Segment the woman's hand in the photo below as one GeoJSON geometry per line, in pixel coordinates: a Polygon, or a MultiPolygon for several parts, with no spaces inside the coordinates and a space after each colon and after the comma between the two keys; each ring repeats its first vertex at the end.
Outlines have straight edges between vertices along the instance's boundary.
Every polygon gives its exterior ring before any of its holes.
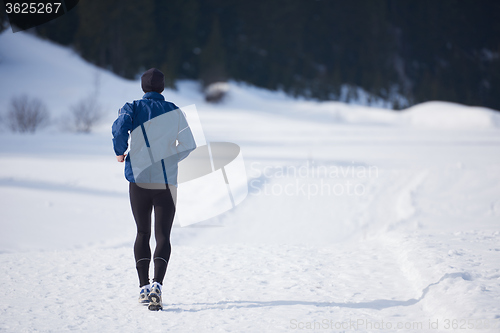
{"type": "Polygon", "coordinates": [[[126,155],[125,153],[124,155],[122,155],[116,156],[118,162],[124,162],[126,155]]]}

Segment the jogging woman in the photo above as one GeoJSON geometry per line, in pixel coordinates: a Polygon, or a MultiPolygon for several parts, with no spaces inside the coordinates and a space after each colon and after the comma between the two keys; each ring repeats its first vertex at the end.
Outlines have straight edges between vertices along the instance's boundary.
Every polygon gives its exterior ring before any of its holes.
{"type": "Polygon", "coordinates": [[[114,151],[118,162],[125,162],[125,176],[129,183],[129,194],[131,207],[137,228],[137,234],[134,246],[134,253],[139,281],[139,302],[146,304],[150,310],[162,310],[161,290],[171,252],[170,235],[175,213],[177,177],[177,163],[188,155],[195,147],[195,141],[182,111],[174,104],[166,101],[161,93],[164,89],[164,75],[157,69],[151,68],[142,75],[141,82],[144,95],[142,99],[126,104],[119,110],[118,117],[112,127],[114,151]],[[153,211],[156,246],[152,257],[149,242],[151,234],[151,217],[153,211]],[[152,258],[154,263],[154,276],[151,285],[149,278],[149,267],[152,258]],[[130,148],[128,142],[130,136],[130,148]]]}

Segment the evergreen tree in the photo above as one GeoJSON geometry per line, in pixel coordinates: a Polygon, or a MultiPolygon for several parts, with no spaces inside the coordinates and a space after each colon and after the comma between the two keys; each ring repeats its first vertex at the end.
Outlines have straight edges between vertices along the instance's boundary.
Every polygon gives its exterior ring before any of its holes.
{"type": "Polygon", "coordinates": [[[76,47],[86,59],[91,59],[100,66],[112,69],[116,73],[128,78],[133,78],[140,73],[151,60],[154,51],[152,36],[154,29],[152,22],[153,0],[146,0],[139,2],[132,0],[109,1],[97,0],[87,0],[79,3],[79,26],[76,36],[76,47]]]}
{"type": "Polygon", "coordinates": [[[4,2],[0,2],[0,11],[1,9],[0,16],[0,33],[2,32],[9,27],[9,21],[6,12],[4,2]]]}
{"type": "Polygon", "coordinates": [[[227,80],[225,65],[225,52],[223,44],[223,39],[221,35],[219,20],[216,16],[214,19],[209,37],[201,51],[200,58],[200,77],[205,87],[212,83],[227,80]]]}
{"type": "Polygon", "coordinates": [[[172,87],[175,86],[175,80],[181,78],[194,78],[198,77],[198,57],[200,49],[200,44],[197,37],[197,30],[200,14],[200,10],[198,0],[173,0],[169,1],[159,0],[155,0],[154,19],[155,24],[154,35],[154,41],[155,51],[153,60],[156,65],[151,66],[159,66],[165,75],[167,85],[172,87]]]}
{"type": "Polygon", "coordinates": [[[65,14],[57,18],[46,23],[36,27],[37,33],[43,37],[48,38],[60,44],[65,45],[72,45],[75,39],[75,35],[78,29],[79,25],[79,13],[78,15],[79,6],[77,5],[72,9],[65,14]]]}

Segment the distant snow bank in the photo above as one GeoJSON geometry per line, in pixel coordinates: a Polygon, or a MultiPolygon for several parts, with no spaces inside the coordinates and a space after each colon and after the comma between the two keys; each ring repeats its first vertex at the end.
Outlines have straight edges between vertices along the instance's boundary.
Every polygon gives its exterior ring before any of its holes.
{"type": "Polygon", "coordinates": [[[427,102],[413,106],[403,111],[403,115],[413,127],[451,129],[479,129],[496,128],[500,127],[500,113],[488,108],[478,107],[470,107],[454,103],[434,101],[432,102],[427,102]]]}
{"type": "MultiPolygon", "coordinates": [[[[97,132],[109,131],[109,124],[116,116],[116,111],[126,102],[141,98],[142,93],[139,80],[127,80],[119,77],[109,71],[97,67],[83,60],[72,50],[23,32],[14,34],[7,30],[0,35],[0,114],[5,112],[12,97],[24,94],[41,99],[47,106],[54,118],[68,113],[77,102],[93,96],[106,112],[105,118],[106,126],[98,127],[97,132]]],[[[167,89],[163,93],[166,98],[181,107],[195,103],[199,110],[236,112],[240,110],[265,112],[301,118],[305,121],[318,121],[326,123],[343,123],[365,125],[407,126],[425,129],[500,129],[500,113],[490,109],[478,107],[469,107],[458,104],[445,102],[427,102],[399,111],[337,101],[318,102],[289,96],[281,91],[270,91],[243,83],[231,81],[227,84],[228,92],[225,101],[216,105],[205,102],[202,90],[196,81],[178,81],[177,90],[167,89]]]]}
{"type": "Polygon", "coordinates": [[[281,92],[274,92],[240,83],[229,82],[228,98],[220,107],[230,109],[245,109],[265,111],[275,113],[288,114],[292,116],[300,114],[307,119],[354,124],[404,126],[426,129],[448,129],[452,130],[469,129],[487,129],[500,128],[500,112],[485,107],[472,107],[450,102],[434,101],[422,103],[400,111],[382,108],[362,106],[355,104],[332,101],[315,102],[302,98],[294,99],[281,92]]]}

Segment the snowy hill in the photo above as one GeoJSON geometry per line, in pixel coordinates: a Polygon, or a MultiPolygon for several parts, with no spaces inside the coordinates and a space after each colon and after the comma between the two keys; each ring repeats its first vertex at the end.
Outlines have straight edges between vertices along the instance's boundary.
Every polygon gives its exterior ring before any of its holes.
{"type": "Polygon", "coordinates": [[[61,132],[55,125],[33,135],[10,134],[2,127],[0,153],[0,264],[2,268],[0,300],[0,331],[59,332],[82,330],[106,332],[168,331],[179,332],[277,332],[310,330],[375,332],[384,331],[450,332],[464,324],[468,332],[498,332],[500,315],[500,174],[500,136],[498,112],[441,102],[424,103],[401,112],[339,103],[296,100],[281,94],[231,82],[227,100],[219,105],[205,104],[196,82],[180,82],[178,91],[166,90],[164,96],[180,106],[196,103],[207,140],[237,142],[242,150],[249,182],[249,197],[233,210],[194,226],[172,230],[173,251],[164,287],[164,312],[150,312],[136,303],[137,283],[132,248],[135,232],[122,165],[116,162],[112,152],[110,127],[118,109],[126,102],[142,97],[139,81],[127,81],[83,61],[71,50],[40,40],[30,34],[5,32],[0,35],[0,113],[6,110],[11,97],[23,93],[42,98],[55,118],[62,116],[77,101],[97,91],[99,100],[107,112],[104,121],[90,136],[61,132]]]}
{"type": "MultiPolygon", "coordinates": [[[[91,95],[96,97],[106,111],[108,123],[114,119],[116,112],[124,103],[141,97],[140,82],[125,80],[108,71],[96,67],[82,60],[74,51],[40,39],[27,33],[15,34],[7,30],[0,35],[0,77],[2,77],[0,93],[0,110],[6,110],[12,97],[25,94],[31,97],[37,97],[44,101],[55,118],[67,113],[79,100],[87,98],[91,95]]],[[[257,111],[321,121],[329,121],[347,123],[402,125],[417,127],[429,127],[445,129],[464,128],[500,128],[500,113],[490,109],[468,107],[452,103],[442,102],[423,103],[401,112],[336,102],[315,102],[291,98],[282,93],[269,91],[233,82],[229,83],[229,96],[223,104],[216,107],[205,103],[200,89],[196,83],[189,81],[179,82],[177,91],[167,90],[163,94],[180,106],[194,104],[207,110],[236,110],[257,111]]],[[[102,133],[109,131],[107,125],[100,128],[102,133]]]]}

